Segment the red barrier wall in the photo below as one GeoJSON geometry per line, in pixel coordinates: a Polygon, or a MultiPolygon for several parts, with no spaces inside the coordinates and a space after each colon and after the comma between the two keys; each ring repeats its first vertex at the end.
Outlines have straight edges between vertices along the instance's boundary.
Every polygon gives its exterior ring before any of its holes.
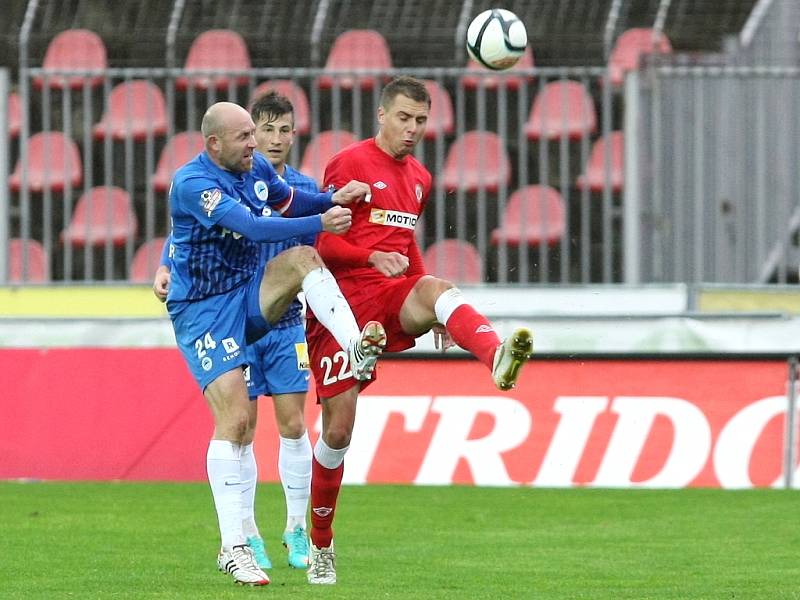
{"type": "MultiPolygon", "coordinates": [[[[475,483],[480,485],[595,486],[611,487],[770,486],[781,480],[787,367],[784,361],[676,361],[626,360],[536,361],[526,369],[517,388],[508,394],[496,391],[485,369],[473,360],[385,360],[380,364],[379,379],[359,401],[358,423],[344,473],[347,482],[475,483]]],[[[207,407],[176,349],[77,349],[31,350],[3,349],[0,358],[0,478],[172,480],[205,480],[205,450],[213,427],[207,407]]],[[[256,447],[262,480],[277,480],[277,437],[269,398],[261,400],[256,447]]],[[[319,408],[309,400],[306,415],[313,441],[318,433],[319,408]]]]}

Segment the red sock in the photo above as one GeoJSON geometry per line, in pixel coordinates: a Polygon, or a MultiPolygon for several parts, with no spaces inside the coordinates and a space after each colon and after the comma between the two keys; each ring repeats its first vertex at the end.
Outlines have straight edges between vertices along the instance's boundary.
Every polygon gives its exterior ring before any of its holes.
{"type": "Polygon", "coordinates": [[[493,362],[495,351],[500,342],[496,332],[485,316],[479,313],[469,304],[462,304],[455,309],[447,321],[446,328],[453,340],[461,347],[470,352],[491,370],[493,366],[493,362]]]}
{"type": "Polygon", "coordinates": [[[342,462],[336,469],[325,468],[313,456],[312,461],[311,499],[311,516],[312,528],[310,534],[311,540],[317,548],[330,547],[333,537],[332,524],[334,517],[336,503],[342,480],[344,467],[342,462]]]}

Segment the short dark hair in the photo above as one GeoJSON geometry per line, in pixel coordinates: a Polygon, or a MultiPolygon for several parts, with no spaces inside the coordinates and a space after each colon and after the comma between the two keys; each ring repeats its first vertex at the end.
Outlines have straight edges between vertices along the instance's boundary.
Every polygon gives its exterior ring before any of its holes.
{"type": "Polygon", "coordinates": [[[430,109],[431,99],[426,87],[422,81],[413,77],[407,76],[394,77],[383,89],[380,102],[382,108],[387,109],[397,95],[403,95],[416,102],[425,103],[430,109]]]}
{"type": "Polygon", "coordinates": [[[266,93],[256,98],[251,105],[250,111],[253,121],[257,123],[261,119],[266,116],[269,123],[286,114],[291,114],[293,119],[293,106],[290,100],[286,97],[273,90],[266,93]]]}

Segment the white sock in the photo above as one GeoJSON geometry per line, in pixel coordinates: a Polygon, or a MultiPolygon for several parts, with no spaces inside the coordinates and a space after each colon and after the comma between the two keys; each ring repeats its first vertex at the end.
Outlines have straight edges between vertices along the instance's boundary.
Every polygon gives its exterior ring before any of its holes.
{"type": "Polygon", "coordinates": [[[233,546],[245,543],[242,528],[242,503],[240,467],[240,458],[241,446],[231,441],[212,439],[209,444],[207,455],[207,473],[218,517],[222,545],[223,549],[228,550],[233,546]]]}
{"type": "Polygon", "coordinates": [[[306,430],[301,437],[296,439],[280,437],[278,468],[285,495],[287,516],[286,531],[293,531],[295,527],[299,525],[306,530],[306,516],[310,494],[312,449],[308,435],[306,430]]]}
{"type": "Polygon", "coordinates": [[[254,536],[261,537],[255,521],[254,508],[258,471],[252,443],[241,446],[240,473],[241,482],[242,520],[243,535],[247,538],[254,536]]]}
{"type": "Polygon", "coordinates": [[[312,309],[317,320],[330,331],[343,350],[347,351],[352,341],[358,338],[360,333],[356,320],[335,279],[327,268],[322,267],[314,269],[305,276],[302,285],[307,305],[312,309]]]}
{"type": "Polygon", "coordinates": [[[320,465],[328,469],[337,469],[342,463],[349,446],[339,449],[330,448],[324,441],[321,435],[316,442],[314,449],[314,456],[320,465]]]}
{"type": "Polygon", "coordinates": [[[453,287],[447,290],[440,295],[435,302],[434,309],[438,322],[445,326],[454,311],[460,306],[467,303],[458,288],[453,287]]]}

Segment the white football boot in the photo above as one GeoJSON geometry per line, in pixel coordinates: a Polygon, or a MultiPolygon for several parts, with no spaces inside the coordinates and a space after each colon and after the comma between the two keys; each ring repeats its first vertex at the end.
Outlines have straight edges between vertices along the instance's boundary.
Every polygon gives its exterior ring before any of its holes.
{"type": "Polygon", "coordinates": [[[381,323],[377,321],[370,321],[365,324],[358,339],[353,342],[349,349],[349,356],[352,374],[355,379],[361,381],[369,380],[375,368],[376,363],[386,344],[386,333],[381,323]]]}
{"type": "Polygon", "coordinates": [[[310,584],[336,584],[335,556],[333,540],[330,545],[329,547],[317,548],[312,542],[310,545],[310,553],[309,557],[310,561],[309,567],[307,571],[307,579],[310,584]]]}
{"type": "Polygon", "coordinates": [[[256,586],[266,585],[270,583],[269,577],[260,569],[255,560],[252,549],[246,545],[237,545],[226,551],[221,551],[218,556],[217,563],[219,570],[231,575],[237,584],[256,586]]]}

